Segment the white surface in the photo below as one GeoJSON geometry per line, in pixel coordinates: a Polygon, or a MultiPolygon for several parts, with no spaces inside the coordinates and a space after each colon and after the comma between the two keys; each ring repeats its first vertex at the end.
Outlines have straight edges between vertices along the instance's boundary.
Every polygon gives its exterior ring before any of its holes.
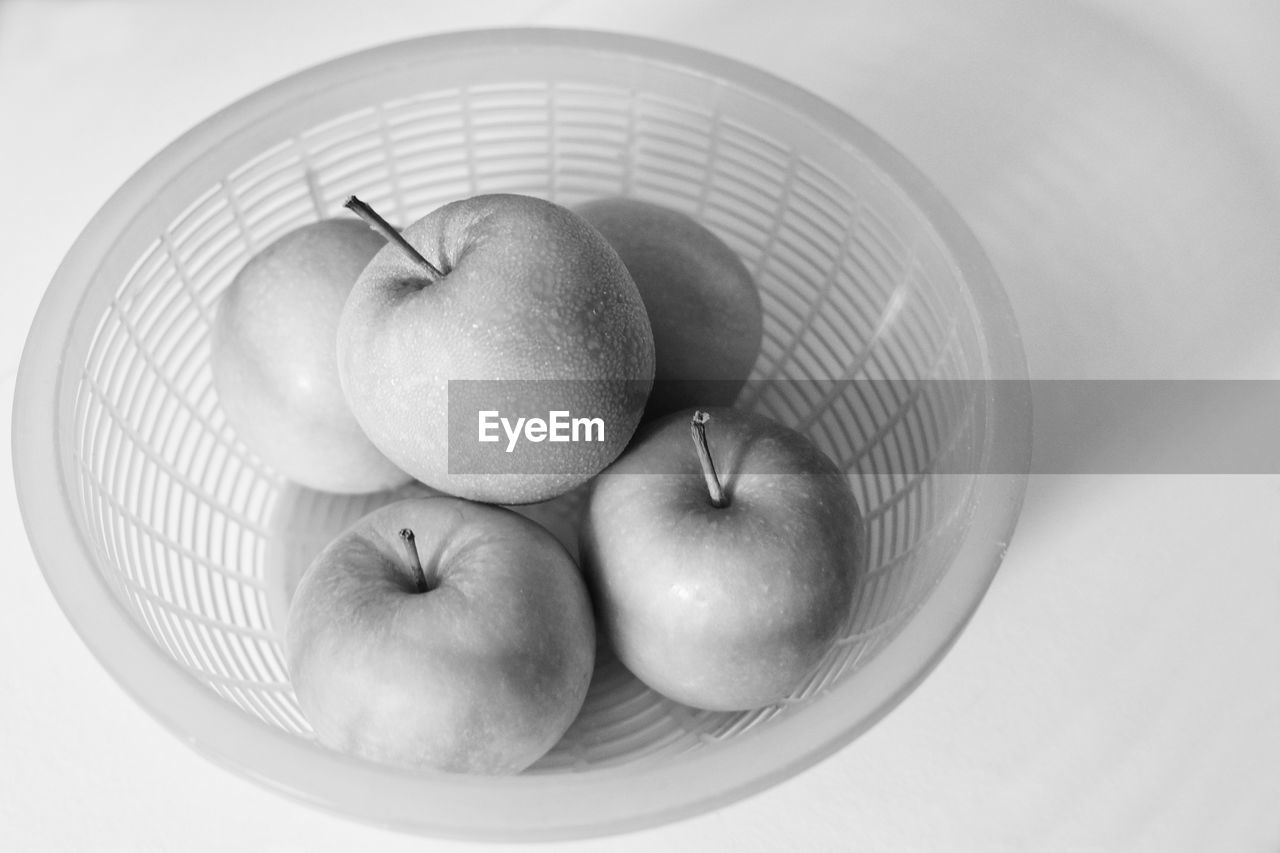
{"type": "MultiPolygon", "coordinates": [[[[1033,377],[1280,378],[1280,59],[1274,52],[1280,8],[1264,2],[1095,3],[793,2],[779,18],[764,4],[687,0],[612,3],[251,2],[244,5],[141,2],[0,2],[0,306],[0,541],[11,561],[0,603],[0,668],[8,685],[0,714],[0,849],[416,850],[480,849],[401,836],[313,811],[212,766],[152,722],[97,666],[49,596],[18,519],[8,451],[13,380],[28,322],[59,260],[93,212],[145,160],[208,113],[284,75],[345,52],[408,36],[474,26],[533,24],[615,29],[678,40],[754,62],[835,101],[895,142],[955,201],[991,254],[1020,315],[1033,377]]],[[[769,792],[708,815],[628,837],[568,845],[579,850],[967,849],[1278,850],[1280,837],[1280,477],[1039,475],[1032,482],[1023,520],[1000,576],[960,643],[921,688],[870,733],[830,760],[769,792]]],[[[1054,447],[1054,424],[1037,423],[1037,446],[1054,447]]],[[[1093,447],[1066,447],[1086,469],[1093,447]]]]}

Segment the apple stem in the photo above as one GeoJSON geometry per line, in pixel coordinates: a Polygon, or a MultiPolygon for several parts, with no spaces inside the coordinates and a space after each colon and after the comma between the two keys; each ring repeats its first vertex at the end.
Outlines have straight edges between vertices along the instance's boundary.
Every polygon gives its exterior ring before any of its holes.
{"type": "Polygon", "coordinates": [[[722,508],[728,505],[728,500],[714,466],[706,436],[705,425],[711,418],[709,414],[700,410],[696,410],[691,421],[691,431],[708,490],[710,501],[713,507],[722,508]]]}
{"type": "Polygon", "coordinates": [[[422,565],[416,546],[415,535],[411,529],[403,528],[399,533],[405,553],[414,577],[416,592],[424,593],[430,590],[433,586],[422,565]]]}
{"type": "Polygon", "coordinates": [[[437,268],[405,239],[399,231],[384,219],[369,205],[353,195],[348,198],[344,205],[367,223],[374,230],[396,245],[411,259],[427,272],[432,282],[444,277],[444,273],[437,268]]]}

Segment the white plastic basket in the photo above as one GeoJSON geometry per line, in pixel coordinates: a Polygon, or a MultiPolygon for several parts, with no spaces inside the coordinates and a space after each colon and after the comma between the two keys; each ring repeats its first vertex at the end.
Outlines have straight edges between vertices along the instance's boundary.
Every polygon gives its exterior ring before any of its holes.
{"type": "Polygon", "coordinates": [[[866,128],[824,102],[758,70],[692,49],[614,34],[546,30],[503,30],[451,34],[395,44],[327,63],[262,90],[207,120],[160,153],[111,198],[73,247],[44,298],[24,352],[14,405],[15,472],[25,524],[50,586],[72,624],[109,671],[144,707],[185,742],[248,777],[319,806],[381,824],[441,836],[530,840],[594,835],[651,825],[722,805],[792,775],[852,740],[897,703],[937,662],[973,613],[1002,557],[1019,511],[1029,458],[1030,415],[1022,350],[1010,308],[980,250],[957,216],[906,161],[866,128]],[[844,638],[792,700],[761,711],[729,714],[688,709],[653,695],[604,653],[582,715],[559,746],[525,775],[509,778],[414,775],[340,755],[314,744],[288,684],[280,643],[280,584],[328,533],[380,500],[313,493],[282,481],[240,443],[219,409],[207,365],[209,325],[221,291],[252,252],[301,223],[338,213],[354,192],[401,225],[456,197],[499,191],[528,193],[566,204],[617,194],[646,198],[693,214],[738,252],[763,288],[764,347],[741,403],[802,429],[849,471],[867,520],[870,574],[844,638]]]}

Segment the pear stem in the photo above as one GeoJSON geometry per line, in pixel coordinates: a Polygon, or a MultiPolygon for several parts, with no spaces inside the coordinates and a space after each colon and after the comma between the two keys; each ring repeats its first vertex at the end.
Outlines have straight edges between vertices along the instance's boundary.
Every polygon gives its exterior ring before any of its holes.
{"type": "Polygon", "coordinates": [[[416,546],[415,535],[411,529],[403,528],[399,533],[406,556],[415,580],[415,591],[419,593],[425,593],[433,588],[433,583],[424,570],[416,546]]]}
{"type": "Polygon", "coordinates": [[[705,425],[712,418],[709,414],[697,409],[691,419],[691,431],[707,487],[711,505],[718,508],[726,507],[729,503],[714,466],[706,437],[705,425]]]}
{"type": "Polygon", "coordinates": [[[384,219],[369,205],[353,195],[343,204],[368,224],[372,228],[398,247],[412,260],[426,271],[432,282],[444,277],[444,273],[439,270],[404,238],[400,232],[384,219]]]}

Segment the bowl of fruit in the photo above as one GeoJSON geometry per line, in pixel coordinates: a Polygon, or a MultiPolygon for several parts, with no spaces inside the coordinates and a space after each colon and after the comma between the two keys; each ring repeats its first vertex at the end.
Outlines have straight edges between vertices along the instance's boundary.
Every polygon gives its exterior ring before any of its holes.
{"type": "Polygon", "coordinates": [[[681,46],[617,34],[538,29],[460,32],[397,43],[326,63],[261,90],[201,123],[144,165],[87,225],[50,284],[24,348],[14,405],[15,477],[27,535],[61,609],[105,668],[159,722],[209,758],[277,791],[356,819],[426,835],[539,841],[617,833],[697,814],[767,788],[846,746],[902,700],[941,659],[976,609],[1000,564],[1019,515],[1031,452],[1025,356],[1010,305],[973,235],[922,175],[872,131],[819,98],[744,64],[681,46]]]}

